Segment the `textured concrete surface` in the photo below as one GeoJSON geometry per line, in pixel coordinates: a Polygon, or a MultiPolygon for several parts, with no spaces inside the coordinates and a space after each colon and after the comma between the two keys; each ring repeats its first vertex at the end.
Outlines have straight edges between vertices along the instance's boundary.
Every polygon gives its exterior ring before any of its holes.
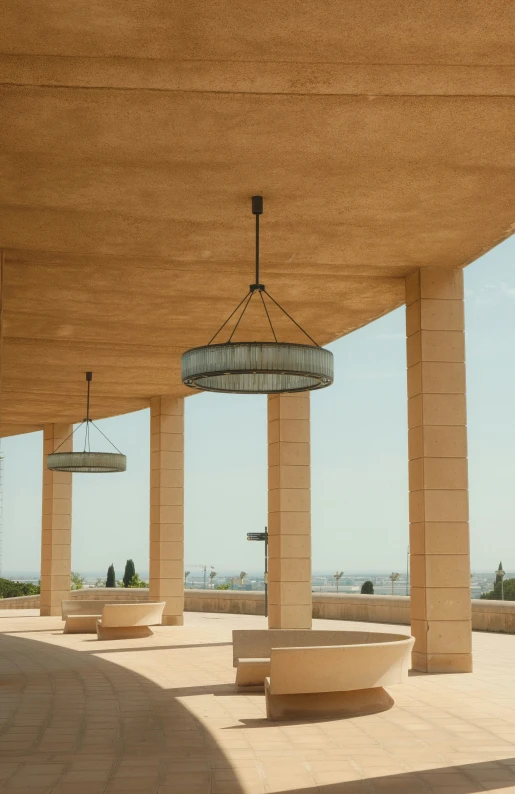
{"type": "MultiPolygon", "coordinates": [[[[394,708],[381,714],[346,720],[302,721],[273,726],[265,721],[263,694],[239,695],[234,692],[231,641],[232,628],[265,627],[264,617],[187,614],[184,627],[156,627],[154,637],[140,640],[99,643],[89,636],[62,635],[62,622],[55,617],[41,618],[32,613],[0,612],[0,789],[7,794],[113,794],[120,791],[144,794],[255,794],[296,792],[304,794],[474,794],[486,791],[507,794],[515,791],[515,725],[513,667],[515,663],[515,637],[474,633],[475,672],[467,675],[411,675],[407,684],[387,689],[395,699],[394,708]]],[[[334,621],[315,621],[316,628],[335,628],[334,621]]],[[[341,624],[341,628],[355,629],[357,624],[341,624]]]]}
{"type": "MultiPolygon", "coordinates": [[[[260,191],[266,196],[262,228],[263,279],[271,291],[322,345],[403,304],[403,277],[420,266],[462,267],[511,233],[514,225],[513,135],[515,120],[514,5],[503,0],[471,0],[466,3],[328,0],[315,6],[308,0],[285,5],[272,0],[256,5],[252,0],[132,1],[4,0],[1,11],[0,40],[1,151],[0,246],[4,251],[3,434],[11,434],[84,417],[83,371],[94,370],[93,418],[144,408],[154,395],[185,395],[178,372],[182,350],[207,342],[252,281],[253,229],[248,197],[260,191]]],[[[261,339],[267,332],[266,317],[250,312],[245,333],[261,339]]],[[[297,331],[277,318],[280,338],[298,340],[297,331]]]]}

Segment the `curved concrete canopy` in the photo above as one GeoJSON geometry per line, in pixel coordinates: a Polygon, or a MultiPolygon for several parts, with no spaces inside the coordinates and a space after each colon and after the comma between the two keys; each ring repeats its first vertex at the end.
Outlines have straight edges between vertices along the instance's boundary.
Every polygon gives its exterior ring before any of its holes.
{"type": "MultiPolygon", "coordinates": [[[[263,279],[272,293],[321,344],[333,341],[404,303],[404,275],[419,267],[462,267],[511,233],[515,219],[515,147],[515,60],[512,43],[515,7],[506,1],[476,0],[461,4],[418,3],[378,0],[280,3],[264,0],[193,0],[189,3],[39,0],[4,0],[0,24],[1,142],[0,246],[3,250],[3,435],[26,431],[48,422],[81,420],[84,412],[84,371],[94,370],[93,416],[107,416],[146,407],[152,395],[190,393],[180,383],[180,355],[187,347],[205,344],[253,281],[253,225],[249,196],[258,192],[266,196],[262,228],[263,279]]],[[[266,318],[252,310],[239,338],[267,338],[266,318]]],[[[276,318],[282,340],[302,341],[295,330],[276,318]]]]}

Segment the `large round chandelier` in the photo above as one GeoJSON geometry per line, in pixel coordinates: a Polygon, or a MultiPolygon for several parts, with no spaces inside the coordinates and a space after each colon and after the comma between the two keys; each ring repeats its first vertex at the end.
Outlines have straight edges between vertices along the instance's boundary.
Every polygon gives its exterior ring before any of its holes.
{"type": "Polygon", "coordinates": [[[89,416],[90,400],[90,386],[92,379],[92,372],[86,372],[87,390],[86,417],[64,441],[57,447],[55,451],[47,456],[47,468],[54,471],[82,473],[109,473],[122,472],[126,470],[126,456],[120,452],[97,426],[89,416]],[[101,452],[91,451],[90,438],[90,428],[91,424],[108,442],[117,452],[101,452]],[[84,446],[83,451],[62,452],[58,451],[75,433],[84,427],[84,446]]]}
{"type": "Polygon", "coordinates": [[[182,357],[182,380],[185,385],[199,390],[228,393],[265,394],[299,392],[323,388],[333,384],[333,356],[331,352],[319,346],[311,337],[272,296],[260,282],[260,238],[259,219],[263,211],[263,197],[253,195],[252,203],[256,232],[255,283],[250,285],[248,292],[218,330],[207,345],[187,350],[182,357]],[[260,342],[232,342],[234,335],[254,295],[260,297],[274,341],[260,342]],[[311,344],[279,342],[269,312],[270,300],[309,340],[311,344]],[[217,337],[234,317],[234,326],[228,340],[223,343],[214,343],[217,337]]]}

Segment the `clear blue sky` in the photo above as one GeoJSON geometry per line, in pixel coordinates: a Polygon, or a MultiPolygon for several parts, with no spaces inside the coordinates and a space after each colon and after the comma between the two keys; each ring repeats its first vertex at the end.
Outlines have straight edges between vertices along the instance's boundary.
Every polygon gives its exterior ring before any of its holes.
{"type": "MultiPolygon", "coordinates": [[[[314,570],[377,571],[404,570],[408,531],[408,502],[404,307],[331,345],[335,356],[335,386],[312,395],[312,525],[314,570]]],[[[515,354],[515,238],[509,239],[465,270],[472,569],[493,571],[501,558],[506,570],[515,572],[515,354]]],[[[187,565],[207,563],[220,571],[261,570],[262,544],[246,542],[246,531],[260,531],[266,523],[267,493],[266,446],[266,397],[201,395],[186,400],[186,498],[185,525],[187,565]]],[[[128,472],[118,475],[74,475],[72,568],[79,571],[105,570],[112,561],[119,575],[126,559],[132,556],[139,570],[148,571],[149,411],[103,421],[103,430],[128,457],[128,472]]],[[[3,571],[39,570],[42,450],[41,433],[4,439],[5,465],[3,571]]]]}

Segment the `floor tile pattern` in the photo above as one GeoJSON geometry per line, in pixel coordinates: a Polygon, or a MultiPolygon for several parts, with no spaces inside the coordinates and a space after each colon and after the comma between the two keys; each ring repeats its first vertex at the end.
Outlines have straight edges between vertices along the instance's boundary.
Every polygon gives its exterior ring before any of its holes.
{"type": "MultiPolygon", "coordinates": [[[[264,618],[234,615],[187,614],[184,627],[157,627],[154,636],[147,639],[99,642],[91,635],[62,635],[62,622],[56,618],[40,618],[34,611],[0,611],[0,791],[4,794],[261,794],[296,792],[307,794],[469,794],[480,792],[515,793],[515,636],[474,633],[475,673],[467,675],[411,675],[407,685],[389,688],[396,705],[386,713],[353,719],[274,724],[266,721],[262,694],[239,695],[234,692],[231,647],[231,629],[265,627],[264,618]]],[[[366,624],[314,621],[316,628],[360,628],[366,624]]],[[[391,631],[391,626],[376,625],[378,631],[391,631]]]]}

